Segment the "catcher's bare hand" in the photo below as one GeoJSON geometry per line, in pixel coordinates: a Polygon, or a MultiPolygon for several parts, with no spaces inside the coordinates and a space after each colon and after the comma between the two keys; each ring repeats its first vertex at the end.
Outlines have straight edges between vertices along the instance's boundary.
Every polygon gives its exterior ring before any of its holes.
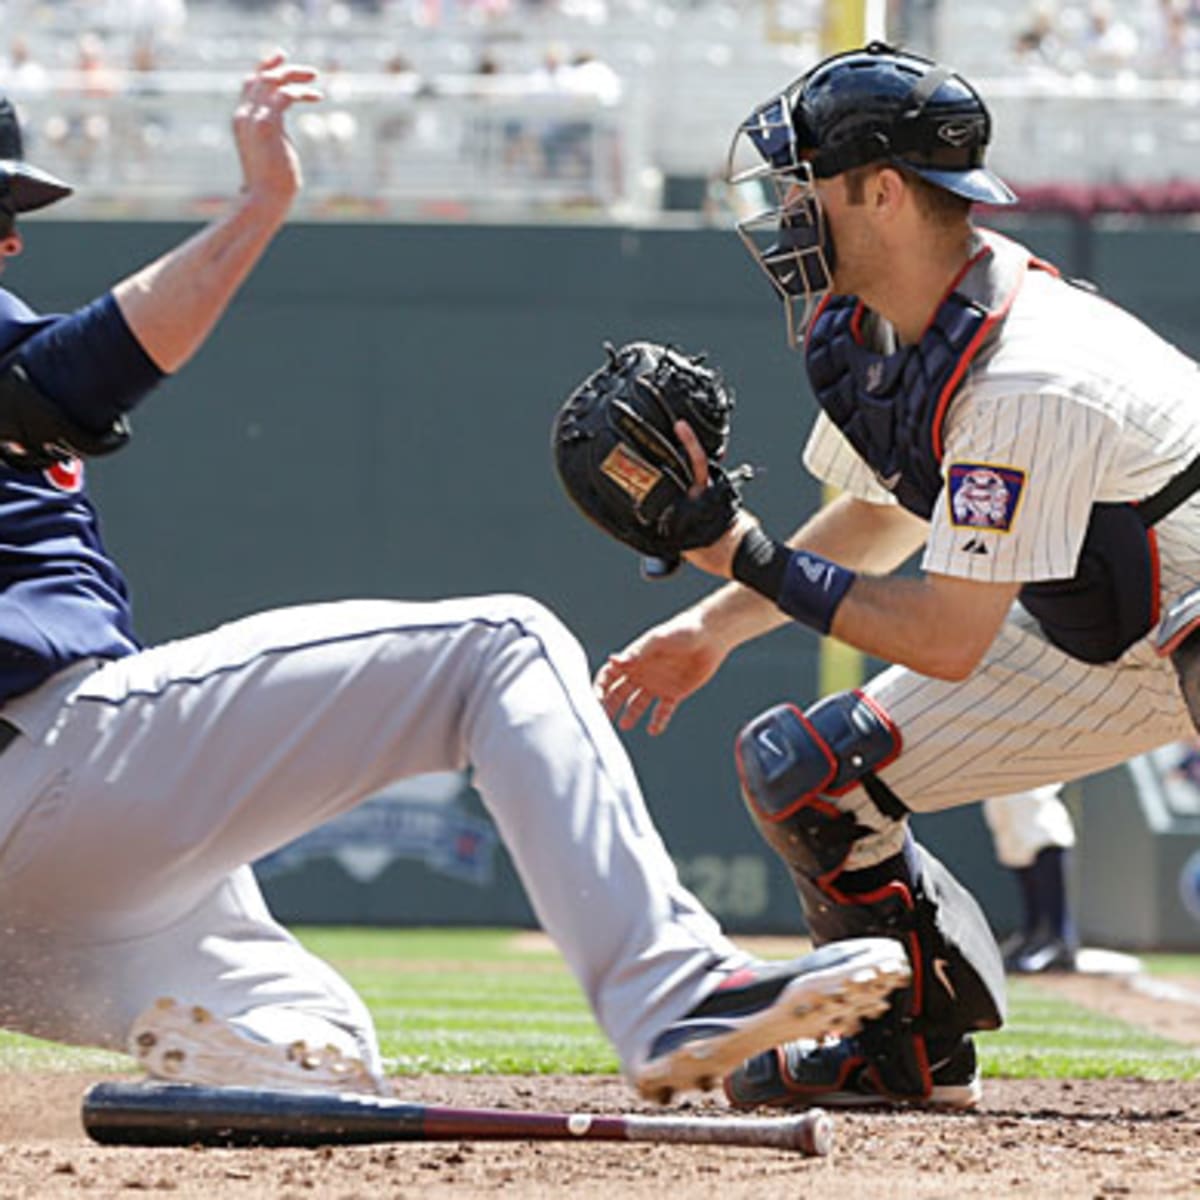
{"type": "Polygon", "coordinates": [[[283,51],[276,51],[260,61],[256,70],[246,78],[233,119],[233,130],[243,175],[243,192],[250,197],[283,211],[287,209],[300,189],[302,176],[298,155],[285,130],[284,115],[293,104],[315,102],[323,99],[323,94],[315,85],[317,70],[290,62],[283,51]]]}
{"type": "Polygon", "coordinates": [[[596,694],[611,719],[623,730],[633,729],[649,713],[646,732],[655,736],[665,730],[680,703],[706,683],[718,671],[727,651],[705,631],[699,618],[690,611],[686,611],[646,632],[621,651],[611,655],[598,671],[594,683],[596,694]]]}
{"type": "MultiPolygon", "coordinates": [[[[722,535],[709,546],[683,551],[683,557],[697,568],[722,578],[732,578],[732,562],[739,543],[748,531],[758,524],[757,518],[744,509],[739,509],[734,516],[732,522],[722,535]]],[[[688,492],[689,499],[697,499],[710,484],[709,462],[698,437],[686,421],[680,420],[674,424],[674,430],[690,461],[694,481],[688,492]]]]}

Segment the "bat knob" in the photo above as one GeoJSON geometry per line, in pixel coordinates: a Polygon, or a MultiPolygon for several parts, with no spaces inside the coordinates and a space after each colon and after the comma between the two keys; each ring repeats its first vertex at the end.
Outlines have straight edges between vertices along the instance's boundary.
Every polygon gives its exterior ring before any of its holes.
{"type": "Polygon", "coordinates": [[[798,1147],[813,1156],[825,1157],[830,1154],[834,1143],[835,1125],[832,1116],[823,1109],[815,1108],[807,1111],[804,1115],[804,1124],[797,1127],[798,1147]]]}

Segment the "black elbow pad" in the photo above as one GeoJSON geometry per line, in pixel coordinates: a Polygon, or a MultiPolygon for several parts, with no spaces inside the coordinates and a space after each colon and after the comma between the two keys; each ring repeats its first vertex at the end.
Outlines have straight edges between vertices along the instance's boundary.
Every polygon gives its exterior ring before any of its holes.
{"type": "Polygon", "coordinates": [[[21,364],[14,362],[0,372],[0,460],[19,470],[39,470],[75,457],[93,457],[112,453],[124,446],[132,435],[124,416],[119,417],[102,433],[94,433],[78,425],[36,387],[21,364]]]}

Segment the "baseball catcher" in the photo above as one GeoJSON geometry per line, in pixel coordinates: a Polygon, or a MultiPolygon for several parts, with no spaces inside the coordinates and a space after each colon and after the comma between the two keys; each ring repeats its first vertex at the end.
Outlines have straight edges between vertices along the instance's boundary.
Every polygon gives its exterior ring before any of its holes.
{"type": "Polygon", "coordinates": [[[728,473],[720,465],[727,448],[734,399],[719,372],[705,365],[703,356],[691,356],[673,347],[640,341],[616,349],[606,342],[607,363],[586,378],[570,395],[554,421],[552,444],[557,472],[568,495],[581,511],[604,531],[643,555],[643,575],[661,578],[678,569],[684,551],[710,545],[730,527],[741,505],[738,484],[752,474],[747,466],[728,473]],[[707,487],[692,458],[697,450],[707,459],[707,487]]]}

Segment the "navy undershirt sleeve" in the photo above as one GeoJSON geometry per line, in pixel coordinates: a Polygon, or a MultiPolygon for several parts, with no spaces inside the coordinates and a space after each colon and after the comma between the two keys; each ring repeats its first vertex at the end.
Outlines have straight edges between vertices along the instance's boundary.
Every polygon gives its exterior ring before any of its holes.
{"type": "Polygon", "coordinates": [[[21,344],[14,358],[23,364],[34,384],[82,428],[98,431],[108,428],[120,415],[130,410],[165,377],[133,335],[111,291],[82,308],[45,325],[21,344]]]}

